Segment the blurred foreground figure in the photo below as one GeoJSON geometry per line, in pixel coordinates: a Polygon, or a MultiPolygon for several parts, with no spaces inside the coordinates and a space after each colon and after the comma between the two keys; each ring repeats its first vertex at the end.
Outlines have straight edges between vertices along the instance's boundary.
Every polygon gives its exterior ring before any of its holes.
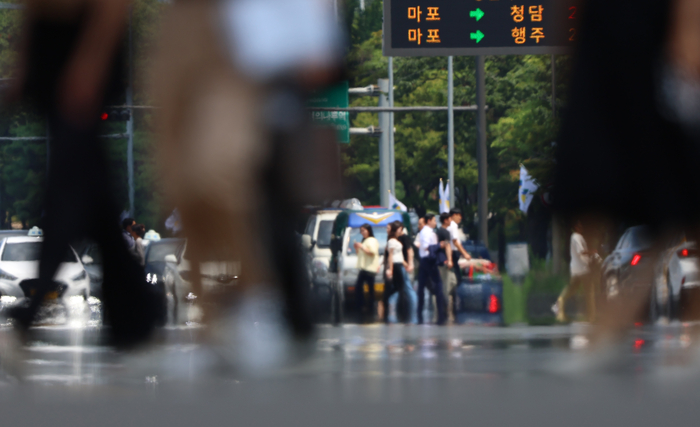
{"type": "Polygon", "coordinates": [[[60,291],[59,284],[53,281],[56,271],[69,249],[69,242],[77,238],[88,237],[96,241],[103,255],[104,263],[103,302],[105,309],[105,322],[110,325],[110,343],[119,347],[128,347],[146,341],[163,311],[154,288],[146,283],[144,271],[130,255],[119,229],[119,211],[113,201],[103,143],[97,136],[99,116],[103,103],[120,98],[124,92],[120,41],[124,33],[129,3],[125,0],[27,0],[24,46],[21,55],[15,97],[21,96],[47,116],[51,133],[48,183],[45,196],[43,226],[45,236],[40,260],[39,279],[31,283],[29,305],[15,307],[10,313],[16,327],[25,331],[31,325],[40,306],[49,292],[60,291]]]}
{"type": "MultiPolygon", "coordinates": [[[[597,215],[599,229],[615,223],[647,224],[657,237],[663,235],[667,229],[682,228],[691,241],[700,242],[700,175],[696,172],[700,158],[700,3],[696,0],[653,0],[645,2],[590,0],[585,3],[586,8],[573,77],[568,111],[564,119],[558,154],[555,198],[558,210],[570,219],[589,214],[597,215]]],[[[616,338],[648,304],[650,288],[642,287],[609,304],[602,313],[595,335],[616,338]]],[[[663,243],[658,238],[651,252],[657,252],[663,243]]],[[[651,282],[651,268],[648,273],[651,282]]]]}
{"type": "MultiPolygon", "coordinates": [[[[251,287],[281,290],[287,319],[297,337],[309,337],[312,327],[306,299],[309,283],[294,227],[302,205],[311,201],[314,192],[335,178],[313,174],[334,158],[320,158],[308,122],[310,117],[305,108],[305,93],[331,81],[330,77],[338,68],[340,39],[327,4],[313,0],[231,0],[222,2],[206,1],[177,1],[164,20],[161,41],[153,77],[153,86],[158,112],[158,135],[167,194],[180,213],[192,272],[193,291],[208,323],[227,315],[242,293],[251,287]],[[212,264],[239,278],[236,282],[213,289],[203,279],[212,264]]],[[[326,146],[335,150],[335,144],[326,140],[326,146]]]]}
{"type": "Polygon", "coordinates": [[[592,323],[595,319],[596,311],[596,287],[594,283],[593,276],[595,270],[591,270],[591,265],[594,261],[596,253],[594,250],[589,250],[586,241],[583,236],[583,225],[580,220],[575,223],[573,232],[570,241],[570,271],[571,279],[570,283],[563,291],[559,297],[553,309],[556,315],[557,321],[562,322],[567,322],[566,311],[566,304],[571,297],[577,293],[579,289],[583,289],[586,307],[586,320],[592,323]]]}

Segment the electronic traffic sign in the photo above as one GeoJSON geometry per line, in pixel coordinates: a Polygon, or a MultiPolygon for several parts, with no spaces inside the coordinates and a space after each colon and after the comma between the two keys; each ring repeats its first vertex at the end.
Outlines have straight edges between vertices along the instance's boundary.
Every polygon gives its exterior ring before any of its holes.
{"type": "Polygon", "coordinates": [[[448,56],[570,53],[577,39],[580,19],[579,0],[384,0],[384,56],[448,56]]]}

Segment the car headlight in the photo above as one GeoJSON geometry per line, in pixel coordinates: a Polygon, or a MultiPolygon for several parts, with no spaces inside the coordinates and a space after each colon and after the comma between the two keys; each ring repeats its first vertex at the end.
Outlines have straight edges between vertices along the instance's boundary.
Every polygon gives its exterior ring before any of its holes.
{"type": "Polygon", "coordinates": [[[325,278],[328,274],[328,266],[324,263],[321,261],[315,261],[313,264],[313,272],[315,276],[321,278],[325,278]]]}
{"type": "Polygon", "coordinates": [[[158,275],[154,273],[148,273],[146,277],[147,282],[151,284],[157,284],[158,282],[158,275]]]}
{"type": "Polygon", "coordinates": [[[73,281],[79,281],[84,280],[87,276],[87,274],[85,270],[83,270],[77,275],[72,278],[73,281]]]}
{"type": "Polygon", "coordinates": [[[18,278],[0,269],[0,279],[4,280],[13,281],[17,279],[18,278]]]}

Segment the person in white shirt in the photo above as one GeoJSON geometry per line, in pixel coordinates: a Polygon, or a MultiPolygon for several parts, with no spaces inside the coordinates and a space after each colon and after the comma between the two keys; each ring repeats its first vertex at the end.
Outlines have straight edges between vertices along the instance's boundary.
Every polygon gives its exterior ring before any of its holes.
{"type": "Polygon", "coordinates": [[[462,221],[462,214],[461,210],[457,208],[450,209],[451,224],[447,228],[451,236],[452,260],[454,267],[454,271],[458,281],[461,279],[461,271],[458,264],[461,255],[466,260],[472,259],[468,252],[464,249],[461,243],[459,229],[459,225],[462,221]]]}
{"type": "Polygon", "coordinates": [[[374,319],[375,285],[375,277],[380,265],[379,244],[374,235],[372,227],[367,224],[363,224],[360,228],[360,232],[363,239],[362,242],[355,242],[353,246],[357,254],[357,267],[359,271],[356,284],[356,303],[360,319],[360,323],[373,323],[374,319]],[[369,302],[367,307],[364,298],[364,285],[368,284],[368,290],[369,302]]]}
{"type": "Polygon", "coordinates": [[[595,317],[595,295],[593,283],[590,276],[591,268],[590,270],[591,255],[595,254],[595,251],[590,251],[583,236],[583,226],[580,220],[575,223],[570,242],[570,253],[571,257],[570,268],[570,284],[563,290],[556,303],[552,308],[559,322],[565,322],[568,320],[565,312],[566,303],[570,297],[578,292],[579,288],[583,287],[586,298],[586,306],[587,320],[592,322],[595,317]]]}
{"type": "Polygon", "coordinates": [[[437,235],[434,231],[437,225],[436,218],[432,213],[425,216],[425,226],[421,231],[419,235],[419,254],[420,258],[418,286],[418,304],[417,315],[419,324],[423,324],[423,312],[425,293],[425,287],[435,296],[438,314],[437,321],[437,325],[444,325],[447,320],[445,295],[444,297],[442,281],[439,273],[435,251],[439,247],[437,235]]]}

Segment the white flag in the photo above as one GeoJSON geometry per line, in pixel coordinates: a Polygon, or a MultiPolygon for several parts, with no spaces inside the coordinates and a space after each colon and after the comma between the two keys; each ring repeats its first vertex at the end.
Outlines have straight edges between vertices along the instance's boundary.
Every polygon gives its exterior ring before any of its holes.
{"type": "Polygon", "coordinates": [[[448,180],[445,186],[444,195],[444,212],[448,214],[451,208],[450,201],[450,184],[449,180],[448,180]]]}
{"type": "Polygon", "coordinates": [[[521,166],[520,175],[519,190],[518,197],[520,210],[526,213],[537,189],[538,189],[538,186],[529,174],[524,166],[521,166]]]}
{"type": "Polygon", "coordinates": [[[389,205],[391,209],[397,209],[406,212],[408,211],[407,207],[401,202],[390,192],[389,195],[389,205]]]}
{"type": "Polygon", "coordinates": [[[167,219],[165,223],[166,229],[171,230],[175,234],[179,233],[182,229],[182,225],[180,216],[179,212],[176,207],[172,213],[167,219]]]}
{"type": "Polygon", "coordinates": [[[449,181],[447,186],[443,186],[443,182],[441,178],[439,186],[439,212],[444,213],[449,212],[450,208],[449,203],[449,181]]]}

